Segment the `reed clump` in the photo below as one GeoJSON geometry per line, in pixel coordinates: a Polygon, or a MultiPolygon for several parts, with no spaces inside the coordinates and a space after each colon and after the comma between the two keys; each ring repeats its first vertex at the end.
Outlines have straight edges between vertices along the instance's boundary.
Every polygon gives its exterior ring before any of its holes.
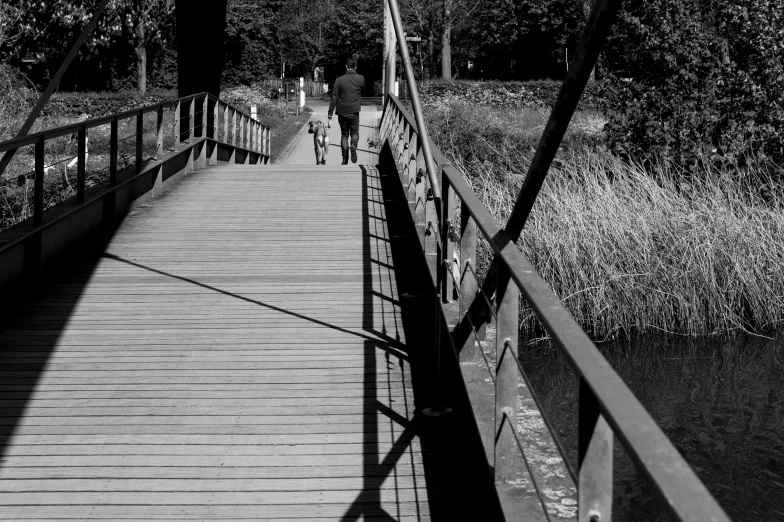
{"type": "MultiPolygon", "coordinates": [[[[645,164],[613,156],[601,147],[601,130],[580,124],[597,116],[582,114],[577,117],[540,193],[518,245],[584,328],[597,339],[657,332],[699,335],[741,330],[763,332],[775,329],[784,317],[784,191],[781,187],[782,169],[769,163],[750,166],[743,170],[706,166],[699,172],[686,172],[674,166],[645,164]]],[[[510,213],[541,130],[529,132],[538,116],[507,111],[504,118],[486,109],[446,104],[427,107],[438,145],[448,154],[496,218],[504,224],[510,213]],[[526,126],[507,126],[508,121],[526,121],[526,126]]],[[[531,311],[523,310],[523,327],[533,333],[540,328],[531,311]]],[[[486,265],[490,255],[486,246],[482,250],[486,265]]]]}

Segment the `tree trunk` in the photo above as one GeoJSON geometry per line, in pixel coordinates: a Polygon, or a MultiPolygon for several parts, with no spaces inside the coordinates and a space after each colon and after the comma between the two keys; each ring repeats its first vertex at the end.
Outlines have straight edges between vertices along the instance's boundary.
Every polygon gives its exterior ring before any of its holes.
{"type": "Polygon", "coordinates": [[[146,77],[147,57],[146,48],[143,44],[136,47],[137,63],[137,84],[139,93],[143,95],[146,94],[146,77]]]}
{"type": "Polygon", "coordinates": [[[444,5],[444,25],[441,46],[442,46],[441,57],[442,78],[449,81],[452,79],[451,66],[451,0],[445,0],[444,5]]]}
{"type": "Polygon", "coordinates": [[[435,53],[434,46],[434,42],[432,32],[428,37],[428,58],[429,76],[432,80],[435,76],[435,59],[434,55],[435,53]]]}
{"type": "Polygon", "coordinates": [[[147,65],[146,38],[145,29],[143,24],[140,20],[134,29],[134,32],[136,36],[136,44],[135,48],[137,59],[137,87],[140,94],[146,94],[146,71],[147,65]]]}

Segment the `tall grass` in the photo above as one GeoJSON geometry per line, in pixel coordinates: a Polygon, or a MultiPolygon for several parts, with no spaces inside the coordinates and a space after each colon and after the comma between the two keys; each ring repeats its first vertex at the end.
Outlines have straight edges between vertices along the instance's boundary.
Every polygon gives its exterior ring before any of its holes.
{"type": "MultiPolygon", "coordinates": [[[[622,160],[602,150],[600,127],[589,123],[598,115],[580,114],[538,197],[519,246],[576,318],[597,339],[609,338],[620,332],[630,335],[660,331],[694,335],[741,330],[763,332],[775,329],[784,317],[784,191],[780,188],[781,168],[765,164],[743,171],[710,168],[695,175],[664,166],[653,172],[641,164],[622,160]]],[[[459,104],[428,106],[436,141],[458,166],[484,202],[502,224],[508,217],[542,128],[531,131],[547,118],[529,111],[491,111],[459,104]],[[519,126],[508,122],[526,122],[519,126]]],[[[531,312],[524,310],[524,327],[530,331],[539,329],[531,312]]]]}

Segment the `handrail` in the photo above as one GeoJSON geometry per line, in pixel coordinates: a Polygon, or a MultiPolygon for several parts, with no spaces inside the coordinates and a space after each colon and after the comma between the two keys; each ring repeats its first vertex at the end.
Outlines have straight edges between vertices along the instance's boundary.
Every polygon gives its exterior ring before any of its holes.
{"type": "MultiPolygon", "coordinates": [[[[462,207],[485,238],[505,270],[581,380],[580,412],[592,403],[596,403],[597,417],[589,427],[591,432],[605,419],[611,430],[609,436],[616,435],[629,456],[646,477],[658,497],[678,521],[729,521],[728,517],[661,429],[581,328],[560,300],[457,170],[450,163],[441,167],[442,185],[445,195],[444,206],[454,205],[447,192],[453,192],[460,199],[462,207]]],[[[390,109],[382,123],[382,139],[387,139],[398,150],[405,150],[398,167],[404,171],[409,161],[405,156],[408,145],[398,147],[397,124],[417,133],[411,117],[393,96],[388,96],[386,106],[390,109]]],[[[517,325],[517,305],[511,311],[502,300],[497,315],[512,314],[517,325]]],[[[517,344],[502,337],[499,317],[499,345],[517,344]]],[[[582,461],[578,479],[584,488],[585,471],[582,461]]],[[[470,274],[472,265],[463,262],[465,252],[461,252],[461,265],[470,274]]],[[[434,145],[432,152],[434,157],[443,158],[442,152],[434,145]]],[[[477,288],[473,294],[478,301],[482,298],[482,288],[477,288]]],[[[612,474],[610,465],[609,484],[600,485],[598,489],[611,487],[612,474]]],[[[454,240],[445,235],[440,238],[445,245],[454,240]]],[[[567,460],[562,447],[556,444],[563,459],[567,460]]],[[[460,311],[470,323],[470,312],[460,311]]],[[[612,460],[611,446],[604,458],[612,460]]],[[[438,261],[449,263],[447,256],[438,261]]],[[[514,366],[521,372],[516,360],[514,366]]],[[[516,388],[516,378],[511,384],[516,388]]]]}
{"type": "Polygon", "coordinates": [[[127,119],[140,114],[145,114],[160,108],[165,108],[187,103],[206,96],[211,100],[226,105],[243,116],[250,118],[249,114],[234,108],[209,93],[199,93],[179,98],[172,99],[114,114],[89,119],[84,121],[46,130],[0,142],[0,152],[6,151],[32,145],[42,136],[47,140],[72,134],[84,127],[91,128],[112,123],[112,119],[127,119]]]}
{"type": "MultiPolygon", "coordinates": [[[[33,223],[37,225],[43,225],[44,178],[47,167],[45,145],[47,141],[70,135],[77,137],[77,154],[68,158],[77,160],[76,191],[77,204],[85,203],[87,144],[88,130],[103,125],[110,125],[108,178],[110,188],[117,185],[119,145],[135,137],[135,170],[137,174],[142,171],[144,159],[144,133],[156,131],[154,160],[162,160],[164,153],[164,109],[174,107],[173,129],[174,139],[173,153],[181,153],[183,136],[188,139],[190,148],[201,140],[208,139],[247,151],[243,156],[247,162],[252,154],[255,161],[268,163],[270,154],[270,131],[268,127],[209,93],[198,93],[122,112],[46,130],[0,142],[0,152],[6,152],[4,158],[27,146],[35,146],[33,169],[18,174],[18,182],[27,183],[26,179],[35,178],[34,193],[33,223]],[[122,120],[135,120],[135,133],[121,139],[118,135],[118,122],[122,120]],[[157,115],[157,124],[149,128],[144,128],[144,116],[151,113],[157,115]],[[222,128],[217,124],[222,117],[223,123],[222,128]],[[187,113],[181,112],[184,107],[188,109],[187,113]]],[[[199,164],[206,167],[206,153],[201,146],[199,164]]],[[[215,156],[210,159],[211,163],[218,160],[215,156]]],[[[130,154],[122,157],[132,158],[130,154]]]]}

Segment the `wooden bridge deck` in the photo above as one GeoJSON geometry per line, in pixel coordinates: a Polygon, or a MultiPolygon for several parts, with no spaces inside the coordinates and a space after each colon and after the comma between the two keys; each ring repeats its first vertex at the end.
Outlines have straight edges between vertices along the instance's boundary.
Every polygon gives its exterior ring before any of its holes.
{"type": "Polygon", "coordinates": [[[99,259],[50,288],[45,296],[4,322],[1,333],[0,428],[4,437],[0,465],[0,519],[112,519],[426,520],[453,517],[455,470],[415,411],[411,376],[377,169],[352,165],[348,167],[221,166],[192,174],[176,188],[126,218],[99,259]]]}
{"type": "MultiPolygon", "coordinates": [[[[417,379],[412,377],[412,340],[408,339],[388,230],[377,155],[372,146],[379,112],[364,108],[358,165],[340,166],[339,129],[332,128],[333,147],[326,166],[315,166],[312,142],[303,130],[283,156],[283,166],[224,165],[193,173],[162,196],[127,216],[99,256],[47,287],[45,295],[0,321],[0,519],[11,520],[402,520],[456,520],[471,512],[487,513],[487,500],[460,452],[459,438],[445,428],[450,422],[430,423],[417,410],[417,379]]],[[[313,118],[326,121],[326,105],[316,103],[313,118]]]]}

